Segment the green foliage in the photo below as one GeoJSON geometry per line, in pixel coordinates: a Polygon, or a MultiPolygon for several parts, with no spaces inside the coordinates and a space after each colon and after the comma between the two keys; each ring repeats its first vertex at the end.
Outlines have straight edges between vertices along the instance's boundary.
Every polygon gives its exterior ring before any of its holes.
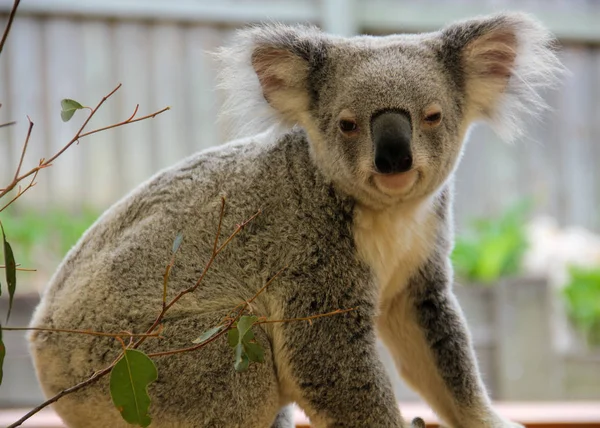
{"type": "Polygon", "coordinates": [[[176,254],[178,251],[181,244],[183,240],[183,234],[180,232],[179,232],[174,240],[172,247],[172,254],[176,254]]]}
{"type": "Polygon", "coordinates": [[[591,345],[600,346],[600,267],[594,268],[569,267],[570,281],[563,290],[563,295],[566,301],[568,314],[576,326],[585,334],[588,341],[591,345]]]}
{"type": "Polygon", "coordinates": [[[63,209],[52,209],[45,211],[26,209],[17,210],[11,207],[0,214],[6,230],[10,232],[12,246],[18,256],[17,260],[22,266],[43,269],[44,259],[52,260],[52,270],[65,255],[72,246],[76,243],[83,233],[95,220],[98,216],[96,211],[89,209],[84,209],[76,213],[71,213],[63,209]]]}
{"type": "Polygon", "coordinates": [[[481,219],[473,222],[471,229],[468,233],[457,237],[454,249],[451,258],[457,275],[465,281],[480,283],[491,283],[502,277],[517,275],[521,270],[522,259],[527,247],[525,224],[526,218],[532,206],[529,202],[523,202],[516,205],[497,218],[481,219]]]}
{"type": "Polygon", "coordinates": [[[76,101],[71,99],[62,99],[61,102],[61,118],[64,122],[68,122],[73,116],[75,112],[80,109],[84,109],[85,107],[76,101]]]}
{"type": "Polygon", "coordinates": [[[147,391],[148,385],[157,380],[158,375],[156,367],[153,361],[143,352],[136,350],[128,349],[116,364],[111,371],[110,382],[110,393],[114,404],[121,414],[124,420],[131,424],[147,427],[151,424],[151,419],[148,413],[150,402],[150,398],[147,391]]]}
{"type": "Polygon", "coordinates": [[[13,252],[11,247],[7,240],[5,235],[4,228],[0,222],[0,228],[2,233],[4,254],[4,262],[6,275],[6,279],[9,295],[9,305],[7,313],[7,322],[8,322],[12,308],[14,295],[16,290],[16,264],[13,252]]]}
{"type": "Polygon", "coordinates": [[[205,342],[213,337],[225,328],[226,327],[222,325],[220,326],[214,327],[208,330],[203,333],[196,339],[192,341],[192,343],[197,344],[199,344],[205,342]]]}
{"type": "Polygon", "coordinates": [[[239,372],[245,371],[248,367],[250,361],[263,363],[264,359],[264,350],[260,344],[255,340],[252,328],[254,324],[258,321],[258,317],[254,316],[242,316],[228,333],[228,341],[230,346],[234,348],[235,356],[235,369],[239,372]]]}

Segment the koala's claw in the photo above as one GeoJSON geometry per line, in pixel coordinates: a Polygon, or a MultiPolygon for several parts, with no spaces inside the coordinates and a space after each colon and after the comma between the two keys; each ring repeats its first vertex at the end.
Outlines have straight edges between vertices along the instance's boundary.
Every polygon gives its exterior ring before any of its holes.
{"type": "Polygon", "coordinates": [[[426,428],[425,422],[424,422],[422,418],[418,417],[417,417],[413,419],[411,423],[411,428],[426,428]]]}

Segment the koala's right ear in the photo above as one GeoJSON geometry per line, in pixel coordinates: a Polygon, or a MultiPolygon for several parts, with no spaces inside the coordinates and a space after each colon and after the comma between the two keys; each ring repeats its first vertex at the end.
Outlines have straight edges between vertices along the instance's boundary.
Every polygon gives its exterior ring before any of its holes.
{"type": "Polygon", "coordinates": [[[440,55],[458,86],[465,94],[467,120],[487,119],[502,137],[509,140],[520,134],[524,116],[540,112],[546,106],[538,92],[542,88],[554,85],[562,72],[562,68],[554,52],[554,41],[550,33],[532,17],[521,13],[506,13],[472,19],[456,23],[441,31],[440,55]]]}
{"type": "Polygon", "coordinates": [[[287,129],[298,123],[309,110],[312,100],[318,89],[314,87],[319,79],[314,78],[324,66],[327,52],[325,37],[316,27],[302,26],[287,26],[279,24],[271,24],[240,30],[237,34],[230,47],[223,48],[217,53],[217,57],[221,62],[220,87],[226,91],[226,99],[223,114],[226,118],[234,120],[238,134],[254,134],[274,125],[287,129]]]}

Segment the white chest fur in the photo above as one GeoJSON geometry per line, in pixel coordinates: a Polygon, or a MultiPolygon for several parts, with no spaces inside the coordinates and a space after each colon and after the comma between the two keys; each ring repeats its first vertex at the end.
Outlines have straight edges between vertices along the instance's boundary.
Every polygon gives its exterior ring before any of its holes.
{"type": "Polygon", "coordinates": [[[436,217],[432,202],[428,201],[408,205],[404,205],[376,211],[365,207],[355,207],[354,226],[354,237],[359,256],[372,268],[379,285],[380,304],[404,289],[410,277],[426,260],[435,243],[436,217]]]}

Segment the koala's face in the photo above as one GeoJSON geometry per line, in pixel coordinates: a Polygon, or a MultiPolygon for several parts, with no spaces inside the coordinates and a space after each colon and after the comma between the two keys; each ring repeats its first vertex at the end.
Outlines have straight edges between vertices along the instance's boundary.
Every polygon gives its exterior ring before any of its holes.
{"type": "Polygon", "coordinates": [[[280,124],[301,126],[307,132],[316,164],[333,183],[362,203],[376,208],[430,195],[438,190],[452,173],[462,150],[464,136],[470,124],[479,119],[489,120],[500,134],[509,138],[519,132],[520,112],[538,112],[542,104],[535,90],[552,82],[559,67],[551,48],[549,34],[529,17],[517,13],[461,22],[435,33],[378,37],[363,36],[348,38],[328,36],[311,27],[270,26],[253,28],[240,33],[236,47],[222,52],[227,66],[224,83],[234,95],[230,107],[237,108],[246,122],[253,115],[260,117],[259,105],[266,100],[271,116],[280,124]],[[250,71],[246,76],[238,70],[250,71]]]}
{"type": "Polygon", "coordinates": [[[460,154],[465,128],[462,124],[464,119],[463,98],[458,87],[438,57],[435,46],[424,38],[418,39],[393,36],[383,38],[363,37],[329,47],[328,56],[337,59],[329,68],[305,120],[299,121],[308,132],[318,164],[344,189],[364,201],[387,204],[427,195],[438,189],[451,173],[460,154]]]}

